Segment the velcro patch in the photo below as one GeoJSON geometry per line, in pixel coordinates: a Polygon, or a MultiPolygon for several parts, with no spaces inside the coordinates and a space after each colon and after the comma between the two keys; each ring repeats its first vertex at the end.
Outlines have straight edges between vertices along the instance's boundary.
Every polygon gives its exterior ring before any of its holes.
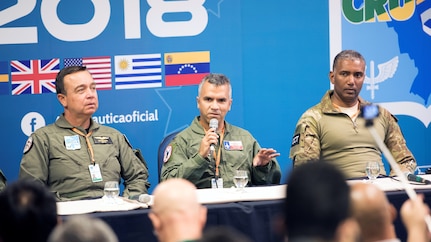
{"type": "Polygon", "coordinates": [[[110,137],[108,136],[92,136],[93,140],[95,144],[111,144],[113,143],[110,137]]]}
{"type": "Polygon", "coordinates": [[[299,140],[300,142],[300,134],[296,134],[292,139],[291,147],[292,147],[300,143],[299,140]]]}

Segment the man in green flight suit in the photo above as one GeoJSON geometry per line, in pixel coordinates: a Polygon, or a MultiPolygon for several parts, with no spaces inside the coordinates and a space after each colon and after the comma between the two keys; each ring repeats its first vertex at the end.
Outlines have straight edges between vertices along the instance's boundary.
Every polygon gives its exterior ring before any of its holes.
{"type": "Polygon", "coordinates": [[[56,196],[58,201],[99,198],[104,195],[104,182],[109,181],[117,181],[124,180],[124,189],[123,196],[134,196],[144,193],[148,193],[149,184],[148,179],[148,169],[146,163],[138,158],[124,135],[115,129],[95,123],[91,118],[98,108],[98,98],[96,90],[96,84],[88,70],[83,66],[74,66],[65,68],[58,73],[56,80],[57,97],[64,109],[64,113],[52,124],[36,130],[27,140],[20,166],[19,179],[29,178],[37,180],[47,185],[56,196]]]}
{"type": "Polygon", "coordinates": [[[230,81],[224,74],[209,74],[203,78],[198,88],[197,105],[201,114],[192,121],[191,126],[180,132],[166,148],[162,170],[161,181],[171,178],[184,178],[192,182],[198,188],[223,187],[228,188],[234,185],[233,178],[235,171],[240,169],[248,171],[249,185],[260,185],[279,184],[281,176],[280,167],[275,157],[281,155],[271,148],[262,148],[249,132],[225,121],[225,117],[232,105],[232,91],[230,81]],[[210,119],[217,119],[218,128],[210,127],[210,119]]]}

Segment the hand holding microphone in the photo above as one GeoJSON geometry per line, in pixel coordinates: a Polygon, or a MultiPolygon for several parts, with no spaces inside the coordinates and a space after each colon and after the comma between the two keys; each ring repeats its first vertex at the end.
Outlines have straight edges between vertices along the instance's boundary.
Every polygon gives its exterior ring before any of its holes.
{"type": "MultiPolygon", "coordinates": [[[[214,118],[212,118],[209,123],[209,127],[210,129],[214,129],[213,133],[214,131],[215,133],[218,127],[218,120],[214,118]]],[[[213,143],[211,143],[210,148],[210,155],[213,151],[214,153],[215,148],[215,144],[213,143]]]]}

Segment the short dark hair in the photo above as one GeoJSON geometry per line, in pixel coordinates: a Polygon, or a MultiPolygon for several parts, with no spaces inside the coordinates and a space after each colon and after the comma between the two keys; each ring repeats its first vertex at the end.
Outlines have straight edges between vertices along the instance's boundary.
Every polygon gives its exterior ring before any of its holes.
{"type": "Polygon", "coordinates": [[[57,94],[66,94],[66,92],[64,88],[64,78],[65,76],[76,72],[85,71],[87,70],[86,66],[69,66],[64,68],[57,74],[55,83],[56,87],[56,90],[57,94]]]}
{"type": "Polygon", "coordinates": [[[336,66],[337,66],[340,61],[343,60],[347,59],[352,60],[358,59],[364,62],[365,64],[365,60],[363,56],[358,52],[354,50],[344,50],[342,51],[336,55],[333,61],[333,65],[332,70],[334,71],[336,66]]]}
{"type": "Polygon", "coordinates": [[[285,219],[286,233],[289,239],[301,237],[314,237],[329,240],[334,239],[337,228],[342,222],[348,218],[350,213],[349,203],[349,188],[344,176],[335,166],[323,161],[309,162],[295,168],[290,175],[287,184],[286,196],[284,208],[285,210],[285,219]]]}
{"type": "Polygon", "coordinates": [[[46,242],[49,235],[57,224],[57,214],[56,199],[46,186],[39,182],[27,180],[19,180],[8,185],[0,194],[0,241],[6,242],[15,241],[23,241],[46,242]]]}

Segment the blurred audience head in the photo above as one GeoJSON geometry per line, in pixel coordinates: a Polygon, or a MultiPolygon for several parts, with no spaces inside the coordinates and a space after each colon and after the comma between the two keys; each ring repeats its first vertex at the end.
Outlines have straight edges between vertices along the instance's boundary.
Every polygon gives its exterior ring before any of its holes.
{"type": "Polygon", "coordinates": [[[317,162],[309,162],[295,168],[288,179],[285,203],[285,229],[288,240],[309,239],[317,239],[323,241],[333,241],[335,240],[352,241],[356,240],[357,232],[357,224],[350,216],[350,200],[349,187],[344,177],[340,171],[329,163],[321,161],[317,162]]]}
{"type": "Polygon", "coordinates": [[[360,182],[351,185],[351,195],[352,215],[357,221],[361,229],[361,236],[362,241],[375,241],[391,239],[396,239],[395,229],[393,223],[396,217],[396,210],[388,200],[385,193],[376,186],[372,184],[360,182]]]}
{"type": "Polygon", "coordinates": [[[54,195],[42,184],[38,182],[26,180],[19,180],[8,185],[0,194],[0,241],[6,242],[13,241],[19,241],[46,242],[49,235],[57,224],[58,220],[56,202],[54,195]]]}
{"type": "Polygon", "coordinates": [[[163,242],[174,241],[195,240],[201,238],[203,229],[205,225],[207,209],[199,203],[196,191],[196,187],[190,181],[180,178],[172,178],[158,184],[153,193],[154,198],[152,208],[149,216],[159,241],[163,242]]]}
{"type": "Polygon", "coordinates": [[[118,238],[111,228],[102,220],[97,218],[93,218],[86,215],[77,215],[71,217],[65,222],[57,226],[53,231],[49,238],[48,242],[118,242],[118,238]]]}

